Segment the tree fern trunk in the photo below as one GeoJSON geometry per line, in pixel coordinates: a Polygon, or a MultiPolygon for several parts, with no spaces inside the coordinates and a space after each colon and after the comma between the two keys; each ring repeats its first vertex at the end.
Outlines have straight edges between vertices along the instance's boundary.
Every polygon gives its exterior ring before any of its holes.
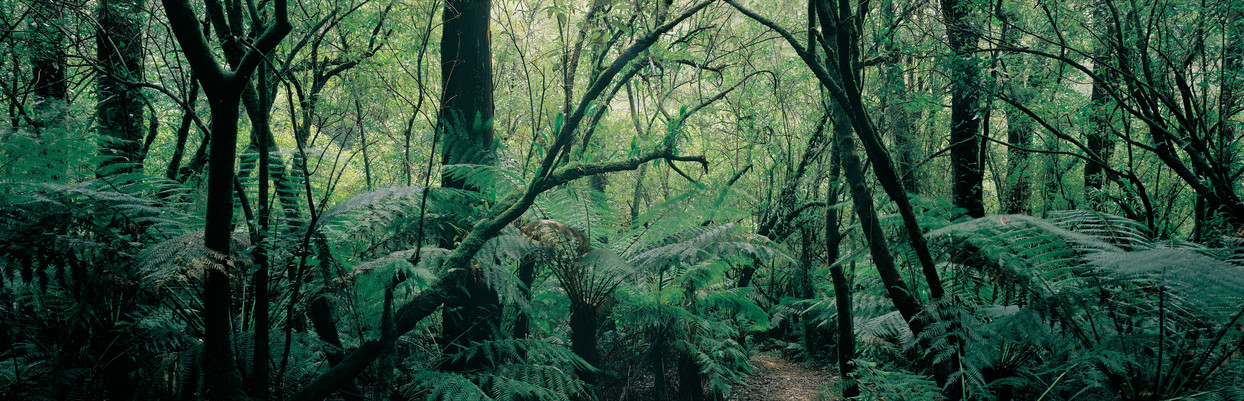
{"type": "MultiPolygon", "coordinates": [[[[530,301],[532,294],[532,286],[534,285],[536,262],[536,258],[531,255],[526,255],[521,258],[519,263],[517,275],[521,284],[520,292],[525,299],[530,301]]],[[[512,334],[513,337],[518,339],[527,338],[530,331],[530,321],[531,317],[524,311],[519,311],[515,319],[512,334]]]]}
{"type": "MultiPolygon", "coordinates": [[[[599,351],[597,334],[599,321],[598,309],[592,305],[571,299],[570,316],[571,344],[573,352],[593,367],[599,367],[601,360],[599,351]]],[[[587,399],[597,399],[597,381],[596,374],[588,369],[576,372],[588,387],[588,394],[587,399]]]]}
{"type": "Polygon", "coordinates": [[[649,329],[650,342],[648,354],[649,363],[653,377],[653,385],[650,398],[655,401],[663,401],[667,399],[667,379],[665,375],[665,358],[668,351],[665,326],[659,326],[649,329]]]}
{"type": "Polygon", "coordinates": [[[689,350],[684,350],[678,353],[679,398],[679,400],[688,401],[701,401],[705,399],[703,387],[703,379],[699,365],[689,350]]]}

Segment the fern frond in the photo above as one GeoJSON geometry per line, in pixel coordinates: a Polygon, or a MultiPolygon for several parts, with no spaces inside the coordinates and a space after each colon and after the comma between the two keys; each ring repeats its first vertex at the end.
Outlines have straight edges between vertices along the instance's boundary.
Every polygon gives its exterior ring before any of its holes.
{"type": "Polygon", "coordinates": [[[1123,217],[1090,210],[1065,210],[1051,213],[1049,219],[1052,223],[1078,233],[1089,235],[1126,250],[1138,250],[1152,248],[1153,241],[1147,232],[1147,228],[1142,223],[1123,217]]]}
{"type": "Polygon", "coordinates": [[[443,177],[464,182],[467,188],[473,188],[486,193],[489,198],[495,199],[500,195],[508,192],[525,184],[524,180],[516,171],[499,166],[476,164],[453,164],[442,167],[441,173],[443,177]]]}
{"type": "Polygon", "coordinates": [[[599,240],[613,235],[617,232],[621,224],[618,218],[620,214],[603,192],[590,188],[578,188],[574,186],[564,186],[545,193],[538,197],[533,210],[542,218],[557,221],[583,233],[592,244],[593,249],[603,247],[599,240]]]}
{"type": "Polygon", "coordinates": [[[748,323],[747,329],[751,331],[761,331],[769,329],[771,325],[768,314],[753,302],[751,295],[753,291],[751,287],[739,288],[735,287],[711,292],[698,300],[700,307],[709,310],[715,310],[724,311],[741,320],[748,323]]]}
{"type": "Polygon", "coordinates": [[[636,252],[627,257],[630,263],[657,272],[670,266],[693,265],[715,258],[728,256],[745,255],[761,258],[778,257],[793,260],[786,252],[782,252],[766,239],[750,234],[739,234],[735,225],[731,223],[719,226],[707,227],[695,226],[676,232],[658,242],[653,241],[650,248],[629,248],[636,252]]]}
{"type": "Polygon", "coordinates": [[[1089,264],[1115,277],[1125,279],[1141,291],[1140,297],[1149,292],[1165,291],[1186,306],[1212,313],[1220,318],[1236,313],[1244,302],[1244,268],[1195,252],[1183,249],[1158,248],[1132,252],[1101,252],[1086,256],[1089,264]]]}
{"type": "Polygon", "coordinates": [[[909,350],[915,344],[915,339],[909,327],[898,312],[894,311],[865,321],[857,325],[857,332],[862,344],[880,346],[886,344],[893,344],[903,351],[909,350]]]}

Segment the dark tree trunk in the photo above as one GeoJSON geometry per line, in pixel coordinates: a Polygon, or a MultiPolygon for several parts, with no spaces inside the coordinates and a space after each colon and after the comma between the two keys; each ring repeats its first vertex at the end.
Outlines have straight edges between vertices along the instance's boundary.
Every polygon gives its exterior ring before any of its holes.
{"type": "MultiPolygon", "coordinates": [[[[1010,214],[1030,214],[1029,196],[1031,184],[1031,177],[1027,170],[1029,159],[1029,150],[1032,146],[1033,120],[1015,107],[1006,107],[1004,111],[1007,122],[1007,141],[1009,145],[1007,155],[1006,185],[1002,199],[1003,212],[1010,214]]],[[[1034,97],[1031,79],[1022,76],[1018,79],[1012,79],[1003,83],[1005,94],[1019,104],[1026,104],[1034,97]]],[[[995,14],[1003,26],[1001,34],[1004,46],[1010,46],[1015,43],[1018,32],[1012,27],[1015,17],[1011,11],[1003,9],[1000,3],[996,6],[995,14]]]]}
{"type": "Polygon", "coordinates": [[[858,396],[860,392],[857,381],[851,377],[854,366],[852,362],[855,357],[855,341],[853,331],[851,289],[844,273],[841,265],[833,265],[830,270],[831,278],[835,292],[835,304],[838,312],[837,317],[837,330],[838,344],[837,361],[840,374],[844,381],[842,394],[843,398],[848,399],[858,396]]]}
{"type": "Polygon", "coordinates": [[[1007,137],[1008,144],[1013,146],[1008,149],[1007,170],[1007,180],[1008,184],[1003,206],[1006,214],[1026,214],[1031,212],[1029,201],[1029,194],[1031,190],[1030,174],[1027,170],[1029,155],[1027,151],[1020,148],[1030,148],[1033,125],[1030,119],[1025,115],[1013,109],[1007,109],[1006,116],[1008,122],[1007,137]]]}
{"type": "MultiPolygon", "coordinates": [[[[904,281],[890,250],[873,203],[872,194],[867,185],[860,159],[856,154],[854,142],[850,135],[850,129],[835,130],[835,141],[841,160],[844,175],[850,190],[855,212],[860,221],[862,231],[873,258],[873,262],[892,302],[914,333],[922,333],[925,325],[917,316],[923,307],[904,281]]],[[[939,383],[944,383],[950,372],[938,364],[935,368],[939,383]]],[[[845,111],[836,111],[835,116],[845,118],[845,111]]]]}
{"type": "MultiPolygon", "coordinates": [[[[441,46],[442,95],[438,129],[442,130],[442,164],[446,165],[467,163],[474,164],[494,164],[496,158],[491,120],[494,114],[489,24],[491,0],[452,0],[447,2],[442,15],[443,31],[441,46]]],[[[460,180],[442,178],[443,187],[470,189],[460,180]]]]}
{"type": "MultiPolygon", "coordinates": [[[[795,299],[811,299],[815,297],[813,278],[815,268],[813,255],[817,250],[814,244],[817,239],[816,234],[817,230],[808,225],[800,227],[801,251],[800,265],[792,284],[795,299]]],[[[811,313],[805,313],[800,316],[800,329],[805,352],[808,356],[813,358],[821,354],[828,345],[826,333],[814,321],[811,313]]],[[[828,253],[833,259],[826,259],[831,262],[838,257],[832,251],[828,253]]]]}
{"type": "Polygon", "coordinates": [[[667,329],[664,325],[650,329],[650,344],[648,354],[649,364],[654,381],[650,399],[657,401],[663,401],[667,399],[667,380],[665,372],[665,359],[668,348],[666,344],[667,329]]]}
{"type": "MultiPolygon", "coordinates": [[[[839,375],[844,381],[842,396],[848,399],[859,395],[858,383],[851,376],[854,366],[851,362],[855,359],[855,353],[852,310],[851,289],[842,270],[841,265],[836,263],[840,252],[840,247],[843,237],[839,223],[839,214],[837,208],[826,208],[826,238],[827,260],[831,265],[831,278],[835,294],[835,304],[838,311],[837,318],[837,350],[836,354],[839,368],[839,375]]],[[[829,178],[831,182],[828,186],[826,201],[829,205],[837,203],[840,197],[840,186],[834,184],[841,174],[841,157],[837,152],[831,157],[829,178]]],[[[849,130],[844,129],[843,135],[850,135],[849,130]]]]}
{"type": "MultiPolygon", "coordinates": [[[[534,285],[536,262],[536,258],[531,255],[525,255],[520,261],[518,268],[517,275],[521,284],[520,291],[525,299],[530,300],[532,293],[532,285],[534,285]]],[[[528,337],[530,330],[530,321],[531,317],[524,311],[519,311],[513,327],[512,336],[519,339],[528,337]]]]}
{"type": "MultiPolygon", "coordinates": [[[[844,175],[851,193],[853,205],[880,276],[886,287],[892,301],[907,321],[913,322],[921,307],[899,273],[874,207],[872,194],[866,182],[860,158],[856,153],[854,141],[849,135],[851,131],[849,128],[835,129],[835,141],[841,160],[844,175]]],[[[845,111],[836,111],[835,116],[845,119],[845,111]]],[[[835,125],[844,125],[842,122],[835,125]]]]}
{"type": "MultiPolygon", "coordinates": [[[[601,360],[598,345],[598,338],[597,333],[600,320],[598,309],[591,305],[571,299],[570,316],[571,343],[572,351],[586,362],[594,367],[599,367],[601,360]]],[[[589,370],[582,370],[575,373],[587,384],[590,393],[594,391],[597,385],[596,374],[589,370]]],[[[595,395],[588,398],[595,399],[595,395]]]]}
{"type": "Polygon", "coordinates": [[[703,387],[703,378],[699,366],[694,357],[687,351],[678,352],[679,400],[690,401],[701,401],[705,399],[703,387]]]}
{"type": "Polygon", "coordinates": [[[31,11],[41,22],[34,24],[30,58],[33,91],[35,95],[34,120],[38,128],[58,126],[62,119],[68,92],[65,77],[66,62],[64,36],[61,30],[64,10],[55,0],[38,0],[31,3],[31,11]]]}
{"type": "MultiPolygon", "coordinates": [[[[235,362],[232,341],[232,293],[230,275],[234,273],[230,271],[231,240],[233,213],[233,187],[239,100],[237,94],[222,94],[211,100],[213,138],[210,149],[210,165],[208,179],[208,197],[206,210],[204,235],[206,247],[218,253],[220,259],[217,264],[208,270],[203,292],[204,352],[203,368],[205,395],[213,399],[227,399],[241,397],[241,378],[235,362]]],[[[204,83],[205,88],[220,83],[204,83]]]]}
{"type": "MultiPolygon", "coordinates": [[[[1094,68],[1096,73],[1103,79],[1094,81],[1090,98],[1089,115],[1089,130],[1085,133],[1087,149],[1095,159],[1109,161],[1112,145],[1110,140],[1111,126],[1111,110],[1113,106],[1106,89],[1107,82],[1103,82],[1110,76],[1108,65],[1094,68]]],[[[1103,210],[1104,203],[1107,198],[1102,192],[1107,181],[1106,172],[1101,165],[1094,163],[1086,163],[1084,169],[1084,196],[1087,207],[1093,210],[1103,210]]]]}
{"type": "Polygon", "coordinates": [[[892,302],[906,321],[911,325],[913,333],[920,333],[923,325],[915,316],[920,313],[922,306],[904,281],[891,252],[874,205],[872,193],[867,184],[860,158],[857,154],[850,126],[846,124],[847,112],[838,106],[834,106],[835,127],[834,140],[840,159],[843,173],[849,188],[854,210],[859,219],[863,235],[870,249],[874,264],[892,302]]]}
{"type": "Polygon", "coordinates": [[[977,35],[968,24],[972,4],[957,0],[941,0],[941,10],[946,22],[947,37],[954,58],[950,67],[951,117],[949,138],[951,163],[952,197],[954,205],[966,210],[968,215],[974,217],[984,217],[984,211],[982,187],[983,175],[979,136],[983,114],[981,109],[980,68],[973,53],[977,48],[977,35]]]}
{"type": "Polygon", "coordinates": [[[204,90],[210,104],[212,139],[210,145],[210,164],[204,234],[204,246],[216,253],[213,265],[207,269],[203,292],[204,355],[202,365],[206,399],[243,399],[241,376],[234,357],[232,341],[232,299],[230,277],[232,267],[231,238],[232,233],[234,169],[241,95],[263,56],[277,46],[290,31],[285,0],[274,0],[272,21],[245,54],[230,60],[231,70],[222,69],[200,30],[193,6],[186,0],[162,0],[172,30],[192,70],[204,90]]]}
{"type": "MultiPolygon", "coordinates": [[[[270,267],[267,245],[267,238],[270,234],[270,220],[271,214],[269,198],[270,159],[272,142],[267,141],[265,137],[258,141],[254,141],[254,134],[251,140],[257,143],[258,159],[257,234],[253,241],[253,250],[252,254],[255,265],[255,270],[252,275],[252,282],[254,297],[254,312],[255,320],[253,330],[254,345],[252,356],[252,373],[249,378],[249,393],[260,400],[269,399],[270,319],[269,273],[270,267]]],[[[269,123],[266,114],[260,119],[251,121],[253,129],[267,130],[269,123]]]]}
{"type": "MultiPolygon", "coordinates": [[[[494,111],[489,24],[491,0],[451,0],[446,3],[442,13],[443,31],[441,46],[442,96],[438,129],[441,136],[442,165],[463,164],[495,164],[496,156],[491,121],[494,111]]],[[[482,273],[477,271],[463,277],[459,291],[445,304],[441,343],[447,353],[453,353],[466,347],[473,342],[493,339],[500,325],[500,307],[496,292],[484,284],[482,273]]],[[[442,176],[442,187],[472,190],[463,179],[442,176]]],[[[442,367],[456,371],[469,368],[474,362],[459,359],[442,367]]],[[[453,248],[453,239],[458,233],[444,232],[441,239],[442,245],[453,248]]]]}
{"type": "Polygon", "coordinates": [[[104,159],[101,164],[102,173],[120,172],[108,168],[118,164],[131,164],[120,171],[129,171],[142,161],[140,153],[144,131],[143,126],[144,110],[142,96],[137,87],[130,83],[143,81],[143,43],[141,18],[144,5],[142,0],[101,0],[98,9],[97,55],[102,71],[98,76],[96,118],[101,141],[100,148],[104,159]]]}
{"type": "MultiPolygon", "coordinates": [[[[820,79],[834,97],[834,119],[838,125],[850,123],[851,128],[836,129],[834,136],[842,168],[851,192],[854,206],[880,278],[886,286],[892,302],[904,318],[913,334],[919,337],[927,323],[915,318],[922,308],[912,289],[902,279],[893,256],[890,252],[858,157],[850,133],[854,132],[863,143],[880,184],[899,209],[904,221],[904,227],[919,261],[931,297],[935,303],[944,296],[944,289],[907,194],[903,189],[889,157],[871,123],[862,102],[858,61],[859,36],[860,26],[854,25],[825,27],[829,20],[840,24],[859,23],[848,0],[838,0],[832,9],[824,2],[817,3],[817,14],[822,23],[822,28],[828,30],[825,54],[838,56],[832,62],[834,74],[823,70],[820,79]]],[[[934,375],[946,398],[956,401],[959,393],[950,378],[959,362],[953,357],[933,364],[934,375]]],[[[813,65],[805,55],[805,64],[813,65]]]]}

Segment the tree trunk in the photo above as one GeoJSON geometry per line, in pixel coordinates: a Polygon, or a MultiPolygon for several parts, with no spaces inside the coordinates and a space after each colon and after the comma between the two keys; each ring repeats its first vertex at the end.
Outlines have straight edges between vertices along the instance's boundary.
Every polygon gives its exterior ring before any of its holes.
{"type": "MultiPolygon", "coordinates": [[[[203,368],[205,395],[212,399],[241,398],[241,377],[236,367],[232,343],[232,293],[230,275],[231,240],[233,213],[233,186],[239,99],[237,95],[219,95],[211,101],[213,138],[210,153],[208,185],[208,195],[204,235],[206,248],[218,253],[218,262],[208,270],[203,294],[204,347],[203,368]]],[[[220,85],[215,82],[205,82],[203,86],[220,85]]]]}
{"type": "MultiPolygon", "coordinates": [[[[1005,192],[1001,200],[1003,211],[1009,214],[1030,214],[1029,195],[1031,190],[1030,175],[1027,171],[1029,159],[1029,150],[1032,146],[1032,133],[1034,129],[1033,120],[1015,107],[1005,107],[1004,112],[1007,122],[1007,138],[1008,148],[1005,192]]],[[[1029,77],[1023,75],[1020,68],[1012,66],[1015,71],[1009,72],[1013,77],[1018,76],[1003,83],[1005,94],[1019,104],[1026,104],[1033,99],[1033,89],[1029,77]]],[[[997,4],[995,14],[1003,26],[1001,34],[1004,46],[1015,45],[1017,32],[1012,26],[1016,18],[1011,11],[1003,9],[1001,4],[997,4]]]]}
{"type": "MultiPolygon", "coordinates": [[[[1109,137],[1111,132],[1111,110],[1114,104],[1107,93],[1106,82],[1112,74],[1110,66],[1094,66],[1095,73],[1102,79],[1094,81],[1090,98],[1089,112],[1089,128],[1086,134],[1086,145],[1093,158],[1109,162],[1112,145],[1109,137]]],[[[1093,163],[1086,163],[1084,169],[1084,191],[1085,203],[1089,209],[1099,211],[1103,210],[1103,203],[1107,198],[1102,192],[1107,181],[1106,173],[1101,165],[1093,163]]]]}
{"type": "MultiPolygon", "coordinates": [[[[452,0],[447,2],[442,15],[443,31],[441,46],[442,95],[438,129],[442,130],[442,165],[463,164],[493,164],[496,160],[493,131],[491,124],[494,112],[489,24],[491,0],[452,0]]],[[[442,187],[470,189],[460,180],[442,178],[442,187]]]]}
{"type": "Polygon", "coordinates": [[[204,355],[202,364],[206,399],[243,399],[241,379],[233,353],[230,270],[232,266],[231,242],[233,211],[234,164],[236,159],[236,143],[242,90],[260,63],[262,56],[277,46],[290,31],[285,0],[273,1],[273,18],[265,31],[252,43],[252,47],[227,70],[222,69],[199,28],[198,18],[188,0],[162,0],[171,29],[208,98],[212,117],[212,132],[204,236],[204,246],[215,252],[213,265],[207,268],[203,295],[204,355]]]}
{"type": "MultiPolygon", "coordinates": [[[[586,362],[594,367],[599,367],[601,360],[599,351],[597,334],[599,322],[599,315],[598,310],[595,306],[571,299],[570,314],[571,345],[572,351],[586,362]]],[[[575,372],[586,385],[589,393],[595,392],[597,386],[597,379],[595,373],[587,369],[575,372]]],[[[596,399],[595,393],[587,399],[596,399]]]]}
{"type": "MultiPolygon", "coordinates": [[[[534,285],[536,262],[536,258],[532,255],[524,255],[519,262],[517,276],[520,282],[520,291],[524,299],[530,301],[532,294],[532,286],[534,285]]],[[[530,325],[531,317],[526,312],[520,310],[516,316],[512,332],[512,337],[519,339],[527,338],[530,332],[530,325]]]]}
{"type": "Polygon", "coordinates": [[[850,126],[843,121],[847,119],[846,112],[840,106],[834,105],[835,126],[834,139],[841,162],[842,169],[850,191],[854,210],[860,221],[861,228],[879,275],[893,304],[912,328],[912,333],[921,333],[923,325],[915,316],[920,313],[922,306],[904,281],[891,252],[873,202],[873,195],[867,184],[860,158],[857,154],[850,126]]]}
{"type": "Polygon", "coordinates": [[[1029,203],[1029,196],[1031,185],[1030,174],[1027,170],[1029,157],[1028,152],[1019,148],[1030,148],[1033,129],[1032,121],[1025,115],[1009,107],[1006,111],[1007,124],[1007,141],[1012,147],[1008,148],[1007,169],[1007,185],[1003,208],[1007,214],[1026,214],[1031,213],[1031,207],[1029,203]]]}
{"type": "MultiPolygon", "coordinates": [[[[910,244],[920,262],[931,297],[935,303],[944,296],[944,289],[907,195],[902,189],[888,154],[883,148],[863,105],[858,64],[858,42],[861,26],[832,26],[825,54],[835,56],[836,74],[826,73],[822,79],[824,84],[835,92],[834,119],[840,126],[850,121],[850,128],[845,127],[835,130],[835,140],[844,174],[850,187],[855,208],[879,275],[886,287],[892,302],[899,311],[915,336],[920,336],[926,326],[925,322],[915,318],[923,307],[912,290],[902,279],[880,224],[850,133],[854,131],[864,144],[880,183],[899,209],[910,244]]],[[[934,375],[938,384],[943,386],[943,393],[949,400],[957,400],[959,391],[949,379],[959,363],[954,357],[933,364],[934,375]]],[[[849,0],[838,0],[832,14],[826,3],[818,3],[817,11],[824,29],[826,21],[838,21],[843,25],[855,20],[849,0]]]]}
{"type": "MultiPolygon", "coordinates": [[[[810,226],[800,226],[801,251],[800,266],[794,277],[792,285],[795,299],[811,299],[815,297],[815,291],[813,279],[815,267],[813,255],[816,251],[815,243],[817,231],[810,226]]],[[[814,322],[811,313],[802,313],[800,317],[800,328],[803,346],[806,354],[812,359],[821,354],[828,345],[826,333],[814,322]]],[[[832,251],[827,255],[837,259],[832,251]]]]}
{"type": "Polygon", "coordinates": [[[663,401],[667,399],[667,380],[665,372],[665,358],[669,348],[666,344],[666,326],[662,326],[654,327],[649,329],[650,344],[648,354],[649,363],[653,377],[653,385],[650,399],[656,401],[663,401]]]}
{"type": "Polygon", "coordinates": [[[837,360],[840,376],[844,382],[842,397],[846,399],[857,397],[860,393],[857,381],[852,376],[854,366],[852,362],[855,357],[855,342],[853,330],[853,320],[851,293],[851,289],[844,273],[841,265],[833,265],[830,270],[831,278],[835,292],[835,304],[838,312],[837,317],[837,327],[838,345],[837,360]]]}
{"type": "MultiPolygon", "coordinates": [[[[838,208],[826,208],[826,236],[827,260],[830,265],[831,278],[835,294],[835,305],[838,311],[836,320],[837,328],[837,359],[840,376],[844,382],[842,397],[848,399],[859,395],[858,383],[851,377],[854,366],[851,362],[855,359],[855,347],[852,312],[851,289],[842,270],[841,265],[837,263],[843,238],[839,222],[838,208]]],[[[841,186],[834,184],[841,174],[841,155],[836,152],[831,156],[829,177],[830,183],[827,187],[826,204],[835,204],[839,200],[841,186]]],[[[843,135],[850,135],[848,131],[843,135]]]]}
{"type": "Polygon", "coordinates": [[[97,55],[102,69],[97,82],[97,102],[96,117],[101,143],[101,152],[104,158],[101,164],[101,174],[129,171],[138,167],[143,134],[143,120],[144,110],[142,96],[137,87],[129,83],[143,81],[143,44],[141,16],[144,5],[142,0],[100,0],[98,12],[99,28],[96,35],[97,45],[97,55]]]}
{"type": "Polygon", "coordinates": [[[966,210],[969,216],[977,218],[985,216],[982,191],[983,177],[979,135],[983,114],[981,108],[980,71],[974,52],[977,48],[977,36],[969,25],[970,10],[971,4],[958,0],[941,0],[941,10],[946,22],[947,38],[954,58],[950,68],[951,111],[950,134],[950,143],[952,198],[955,206],[966,210]]]}
{"type": "Polygon", "coordinates": [[[914,123],[919,114],[910,110],[909,86],[904,79],[904,66],[896,44],[898,17],[893,0],[885,0],[882,4],[881,17],[884,18],[883,25],[893,36],[881,38],[885,52],[889,57],[882,67],[882,89],[881,93],[882,113],[888,123],[897,157],[897,172],[902,180],[903,187],[908,193],[919,194],[920,190],[916,167],[920,149],[916,135],[917,131],[914,123]]]}
{"type": "Polygon", "coordinates": [[[679,400],[690,401],[700,401],[704,400],[705,396],[703,389],[703,379],[699,365],[695,360],[694,356],[690,354],[689,350],[681,350],[678,354],[679,400]]]}
{"type": "Polygon", "coordinates": [[[30,58],[33,90],[35,95],[34,118],[37,128],[52,127],[59,126],[63,117],[68,92],[65,77],[66,62],[64,36],[61,30],[64,11],[61,5],[52,0],[38,0],[31,3],[32,12],[40,22],[33,24],[33,33],[30,58]]]}
{"type": "MultiPolygon", "coordinates": [[[[442,94],[438,129],[441,136],[442,165],[463,164],[495,164],[496,156],[491,122],[494,111],[489,23],[491,0],[451,0],[446,3],[442,13],[443,31],[441,44],[442,94]]],[[[496,292],[484,284],[482,272],[475,271],[463,276],[459,291],[444,305],[441,343],[447,353],[453,353],[466,347],[473,342],[493,339],[500,324],[500,307],[496,292]]],[[[463,179],[442,176],[442,187],[473,190],[463,179]]],[[[454,371],[459,371],[472,366],[472,362],[459,359],[442,367],[454,371]]],[[[453,239],[458,233],[444,232],[441,239],[442,246],[453,248],[453,239]]],[[[479,266],[472,266],[471,270],[478,270],[479,266]]]]}

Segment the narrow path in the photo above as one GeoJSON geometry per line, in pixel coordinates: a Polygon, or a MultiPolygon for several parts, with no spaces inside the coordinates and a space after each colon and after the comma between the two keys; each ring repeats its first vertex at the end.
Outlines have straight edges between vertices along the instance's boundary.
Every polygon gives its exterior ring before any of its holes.
{"type": "Polygon", "coordinates": [[[752,355],[751,360],[757,369],[746,381],[747,385],[735,389],[728,400],[779,401],[832,401],[826,390],[838,378],[826,370],[804,363],[795,363],[778,356],[765,353],[752,355]]]}

